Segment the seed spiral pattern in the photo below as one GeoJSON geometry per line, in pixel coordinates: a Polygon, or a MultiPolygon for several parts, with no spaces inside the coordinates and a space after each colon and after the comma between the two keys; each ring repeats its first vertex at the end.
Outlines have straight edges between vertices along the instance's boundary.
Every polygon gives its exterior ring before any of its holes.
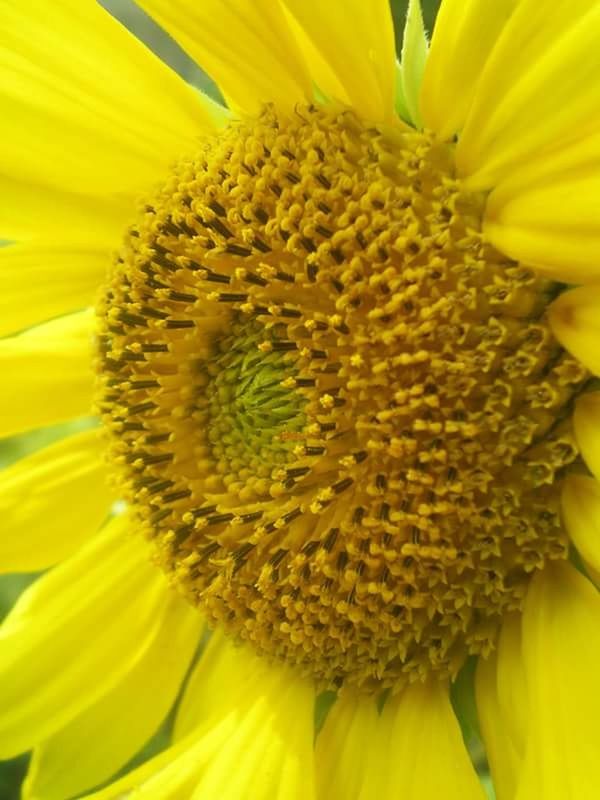
{"type": "Polygon", "coordinates": [[[431,674],[454,675],[469,654],[490,652],[502,614],[520,608],[530,576],[548,560],[567,556],[559,515],[559,488],[564,471],[579,458],[569,424],[572,400],[588,379],[585,369],[554,341],[544,310],[558,288],[493,250],[480,231],[483,198],[465,192],[453,174],[453,150],[425,133],[366,127],[347,109],[305,107],[285,119],[267,107],[257,121],[232,123],[225,131],[199,144],[198,152],[180,162],[130,231],[99,306],[98,402],[126,498],[137,510],[169,579],[217,624],[263,653],[293,664],[324,686],[351,684],[372,692],[431,674]]]}

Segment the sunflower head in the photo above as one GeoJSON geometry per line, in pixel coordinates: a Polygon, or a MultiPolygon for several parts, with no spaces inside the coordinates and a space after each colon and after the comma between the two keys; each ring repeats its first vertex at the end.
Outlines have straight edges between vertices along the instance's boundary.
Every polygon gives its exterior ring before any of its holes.
{"type": "Polygon", "coordinates": [[[231,632],[330,686],[351,683],[371,692],[433,673],[454,676],[468,654],[490,653],[502,615],[520,608],[530,577],[550,559],[566,557],[567,545],[560,525],[557,486],[562,469],[578,457],[573,437],[561,420],[588,372],[555,341],[543,312],[559,287],[497,252],[481,232],[483,196],[466,191],[456,177],[453,146],[437,142],[430,134],[365,124],[347,108],[305,106],[286,116],[268,107],[257,120],[234,123],[179,164],[130,232],[100,306],[99,404],[128,498],[144,521],[163,567],[186,596],[231,632]]]}

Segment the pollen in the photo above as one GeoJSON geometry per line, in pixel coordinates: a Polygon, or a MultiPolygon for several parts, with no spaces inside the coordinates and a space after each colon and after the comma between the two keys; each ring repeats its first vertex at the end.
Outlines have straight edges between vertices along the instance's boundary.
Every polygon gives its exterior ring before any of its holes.
{"type": "Polygon", "coordinates": [[[122,493],[135,510],[169,580],[214,623],[268,657],[291,663],[322,686],[352,685],[370,693],[431,675],[454,676],[468,655],[490,653],[503,615],[520,609],[531,576],[550,560],[568,556],[559,510],[560,483],[579,458],[569,421],[573,399],[585,386],[589,374],[553,339],[545,309],[561,287],[501,255],[485,239],[480,228],[484,196],[466,193],[454,173],[453,148],[424,133],[367,126],[344,108],[302,107],[286,118],[267,108],[257,120],[231,123],[223,132],[199,142],[197,151],[174,167],[168,180],[141,211],[115,262],[98,308],[98,403],[122,493]]]}

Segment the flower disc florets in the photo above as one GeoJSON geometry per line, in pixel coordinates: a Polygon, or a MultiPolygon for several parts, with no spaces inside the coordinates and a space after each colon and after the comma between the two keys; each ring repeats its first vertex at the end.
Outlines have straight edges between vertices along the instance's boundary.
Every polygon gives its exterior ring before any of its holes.
{"type": "Polygon", "coordinates": [[[560,522],[557,486],[563,469],[578,456],[564,416],[587,376],[584,369],[556,344],[543,313],[556,287],[497,253],[479,230],[483,198],[465,193],[453,175],[453,146],[434,142],[428,134],[366,127],[349,111],[308,107],[285,119],[268,108],[258,121],[234,123],[179,164],[130,233],[105,292],[99,313],[101,353],[99,403],[123,477],[125,494],[144,521],[162,566],[176,585],[213,620],[261,651],[296,665],[324,685],[356,684],[370,691],[434,672],[453,675],[469,653],[486,653],[492,647],[501,616],[520,607],[531,573],[567,553],[560,522]]]}

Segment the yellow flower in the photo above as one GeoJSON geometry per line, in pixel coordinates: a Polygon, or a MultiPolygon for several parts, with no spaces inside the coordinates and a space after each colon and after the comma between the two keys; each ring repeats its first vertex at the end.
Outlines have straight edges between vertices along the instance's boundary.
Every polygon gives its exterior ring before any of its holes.
{"type": "Polygon", "coordinates": [[[24,592],[0,628],[0,756],[34,750],[23,797],[64,800],[103,785],[129,761],[175,707],[171,741],[162,752],[92,795],[96,797],[316,800],[481,800],[484,796],[450,701],[450,688],[476,658],[475,693],[482,734],[498,800],[591,800],[599,794],[597,665],[600,661],[600,486],[600,327],[599,6],[595,1],[443,0],[429,51],[417,3],[411,2],[400,64],[396,64],[388,0],[202,0],[145,0],[140,3],[218,83],[229,109],[222,108],[182,82],[92,0],[3,0],[1,11],[3,137],[0,236],[13,243],[0,251],[5,306],[0,321],[1,435],[14,434],[96,413],[103,424],[74,432],[4,470],[0,485],[2,571],[48,571],[24,592]],[[314,722],[316,696],[333,702],[324,721],[314,722]]]}

